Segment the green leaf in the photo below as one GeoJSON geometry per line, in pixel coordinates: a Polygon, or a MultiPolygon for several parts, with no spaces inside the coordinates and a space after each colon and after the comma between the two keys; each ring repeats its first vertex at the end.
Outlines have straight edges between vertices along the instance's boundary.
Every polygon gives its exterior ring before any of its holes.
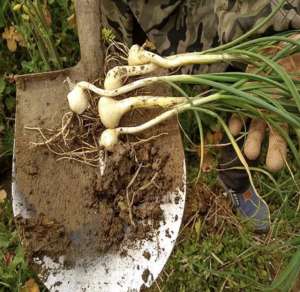
{"type": "Polygon", "coordinates": [[[4,131],[3,144],[4,149],[2,149],[10,155],[12,154],[14,138],[14,134],[13,129],[10,128],[6,128],[4,131]]]}
{"type": "Polygon", "coordinates": [[[290,291],[295,283],[297,278],[300,271],[300,249],[297,249],[297,250],[290,261],[286,268],[281,272],[277,278],[273,283],[270,288],[268,288],[264,291],[275,291],[273,290],[282,291],[290,291]]]}
{"type": "Polygon", "coordinates": [[[5,0],[0,2],[4,2],[0,5],[0,28],[5,26],[6,22],[6,15],[9,1],[7,0],[5,0]]]}
{"type": "Polygon", "coordinates": [[[6,87],[6,83],[5,83],[4,79],[0,78],[0,97],[1,97],[6,87]]]}
{"type": "Polygon", "coordinates": [[[5,100],[5,105],[6,107],[9,112],[13,112],[14,111],[16,102],[14,97],[12,96],[8,96],[5,100]]]}

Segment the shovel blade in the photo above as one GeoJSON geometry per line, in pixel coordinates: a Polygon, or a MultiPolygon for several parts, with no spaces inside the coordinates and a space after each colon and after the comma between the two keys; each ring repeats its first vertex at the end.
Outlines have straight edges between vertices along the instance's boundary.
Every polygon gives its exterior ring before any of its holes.
{"type": "MultiPolygon", "coordinates": [[[[41,254],[33,260],[41,269],[40,277],[50,291],[78,291],[82,290],[95,291],[139,291],[144,284],[148,288],[159,275],[172,251],[179,231],[184,209],[186,185],[184,158],[181,141],[176,121],[171,121],[158,128],[155,133],[166,132],[171,134],[160,137],[159,146],[171,154],[167,173],[173,177],[173,187],[167,195],[169,200],[160,206],[164,213],[164,220],[156,231],[152,240],[141,240],[127,249],[127,254],[121,254],[126,246],[121,246],[119,251],[100,255],[96,253],[93,241],[98,239],[92,235],[100,228],[97,213],[92,214],[90,209],[83,206],[92,200],[93,190],[90,183],[95,177],[95,169],[79,163],[61,160],[57,162],[57,156],[51,153],[44,147],[34,148],[30,147],[30,143],[38,140],[39,132],[27,130],[26,127],[56,128],[60,126],[62,115],[69,111],[66,98],[68,89],[64,82],[67,76],[74,81],[80,81],[82,77],[76,70],[69,69],[57,72],[21,77],[17,80],[17,107],[16,124],[15,157],[13,165],[13,172],[14,176],[12,190],[14,212],[15,216],[26,218],[33,218],[43,214],[51,221],[60,222],[65,226],[65,233],[70,241],[70,247],[77,255],[71,267],[66,265],[66,259],[63,255],[55,259],[45,254],[41,254]]],[[[144,116],[145,120],[151,116],[144,116]]]]}

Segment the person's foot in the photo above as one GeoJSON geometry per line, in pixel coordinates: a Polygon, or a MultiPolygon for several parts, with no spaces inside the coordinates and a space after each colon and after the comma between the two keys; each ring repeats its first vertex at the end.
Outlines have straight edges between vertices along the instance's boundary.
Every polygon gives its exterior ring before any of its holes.
{"type": "Polygon", "coordinates": [[[232,189],[227,187],[219,176],[220,185],[221,184],[225,191],[230,197],[234,206],[240,215],[248,221],[253,227],[255,232],[262,233],[267,233],[270,228],[270,213],[269,208],[267,204],[263,198],[256,193],[256,192],[251,185],[246,191],[240,192],[235,191],[232,189]]]}

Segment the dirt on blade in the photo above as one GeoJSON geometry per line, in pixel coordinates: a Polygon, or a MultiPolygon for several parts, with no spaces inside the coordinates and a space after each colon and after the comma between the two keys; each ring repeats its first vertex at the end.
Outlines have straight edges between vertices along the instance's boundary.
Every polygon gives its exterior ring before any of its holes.
{"type": "MultiPolygon", "coordinates": [[[[159,130],[148,131],[137,138],[131,137],[124,137],[113,153],[108,153],[105,158],[105,171],[101,174],[99,163],[100,154],[96,139],[103,132],[103,127],[97,117],[97,111],[91,109],[79,119],[76,115],[65,115],[66,111],[61,111],[59,122],[40,116],[31,124],[37,125],[45,136],[41,138],[41,131],[23,130],[26,134],[18,142],[17,152],[22,150],[18,155],[18,170],[17,168],[18,185],[33,215],[33,221],[23,220],[19,221],[19,225],[28,256],[33,257],[47,255],[56,260],[63,254],[68,264],[72,265],[77,258],[90,257],[106,252],[119,252],[122,244],[122,254],[125,246],[130,247],[142,239],[152,240],[155,232],[164,221],[164,215],[160,206],[164,202],[168,201],[168,192],[172,192],[182,184],[182,172],[177,166],[179,158],[182,162],[182,157],[170,154],[176,149],[178,142],[176,136],[167,134],[174,130],[166,124],[159,130]],[[54,226],[62,231],[60,239],[49,243],[53,227],[45,225],[42,220],[55,222],[54,226]],[[43,142],[59,132],[61,128],[65,129],[56,139],[42,146],[31,146],[31,142],[43,142]],[[35,227],[33,222],[42,222],[35,227]],[[85,153],[81,153],[81,149],[87,149],[85,153]]],[[[121,122],[126,125],[135,125],[151,118],[157,112],[136,111],[121,122]]]]}

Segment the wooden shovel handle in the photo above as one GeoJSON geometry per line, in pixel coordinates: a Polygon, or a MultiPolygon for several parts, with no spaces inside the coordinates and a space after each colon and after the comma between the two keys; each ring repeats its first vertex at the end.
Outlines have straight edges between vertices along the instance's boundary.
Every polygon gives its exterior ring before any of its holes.
{"type": "Polygon", "coordinates": [[[100,0],[76,0],[75,3],[77,28],[79,37],[81,56],[80,67],[82,71],[83,69],[85,75],[88,80],[99,78],[100,75],[103,74],[103,65],[104,57],[101,39],[101,21],[100,0]]]}

